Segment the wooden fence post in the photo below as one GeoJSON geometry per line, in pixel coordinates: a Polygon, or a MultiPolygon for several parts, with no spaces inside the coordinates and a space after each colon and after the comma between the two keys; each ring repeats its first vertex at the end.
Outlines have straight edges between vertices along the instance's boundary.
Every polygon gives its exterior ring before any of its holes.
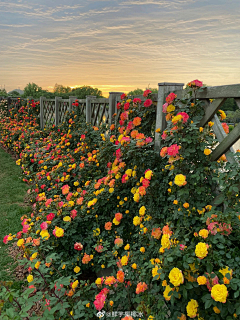
{"type": "Polygon", "coordinates": [[[59,124],[59,101],[63,98],[59,97],[55,97],[55,126],[58,126],[59,124]]]}
{"type": "Polygon", "coordinates": [[[110,126],[111,124],[115,123],[114,119],[113,118],[113,114],[116,113],[117,113],[116,100],[116,98],[117,96],[122,94],[122,92],[109,92],[109,115],[108,122],[110,126]]]}
{"type": "Polygon", "coordinates": [[[72,103],[78,98],[74,96],[69,96],[69,109],[68,109],[70,113],[72,110],[72,103]]]}
{"type": "Polygon", "coordinates": [[[95,96],[86,96],[86,121],[87,123],[91,123],[92,108],[91,107],[91,99],[93,99],[97,97],[95,96]]]}
{"type": "Polygon", "coordinates": [[[44,128],[44,124],[45,126],[44,121],[44,113],[43,102],[45,99],[45,97],[41,96],[40,99],[40,129],[43,130],[44,128]]]}
{"type": "MultiPolygon", "coordinates": [[[[158,86],[159,86],[158,91],[158,98],[156,116],[156,129],[160,129],[162,134],[166,127],[166,125],[165,115],[162,111],[162,107],[165,102],[165,97],[166,99],[167,94],[174,91],[183,89],[184,83],[167,83],[163,82],[165,83],[159,83],[158,86]]],[[[155,151],[159,153],[161,146],[160,133],[155,133],[155,151]]]]}

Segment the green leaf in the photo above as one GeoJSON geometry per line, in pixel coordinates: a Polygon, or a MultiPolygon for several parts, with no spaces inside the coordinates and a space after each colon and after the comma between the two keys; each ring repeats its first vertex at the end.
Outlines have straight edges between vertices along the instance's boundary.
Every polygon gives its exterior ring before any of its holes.
{"type": "Polygon", "coordinates": [[[205,303],[205,309],[207,309],[212,305],[213,301],[211,300],[207,300],[205,303]]]}
{"type": "Polygon", "coordinates": [[[207,264],[207,271],[210,275],[213,269],[212,265],[208,263],[207,264]]]}

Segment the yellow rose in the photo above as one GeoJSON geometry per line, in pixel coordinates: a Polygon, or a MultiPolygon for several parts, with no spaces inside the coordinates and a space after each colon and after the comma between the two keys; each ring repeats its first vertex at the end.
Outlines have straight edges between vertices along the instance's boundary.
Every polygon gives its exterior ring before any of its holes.
{"type": "Polygon", "coordinates": [[[135,269],[137,269],[137,264],[135,262],[133,265],[132,263],[132,268],[135,269]]]}
{"type": "Polygon", "coordinates": [[[181,270],[177,268],[174,268],[170,271],[169,276],[170,281],[176,288],[176,286],[180,286],[180,284],[183,284],[184,280],[184,278],[181,270]]]}
{"type": "Polygon", "coordinates": [[[175,109],[175,108],[171,103],[167,108],[167,112],[169,113],[174,111],[175,109]]]}
{"type": "Polygon", "coordinates": [[[47,240],[49,239],[50,235],[47,230],[42,230],[40,233],[40,234],[42,238],[42,239],[47,240]]]}
{"type": "Polygon", "coordinates": [[[39,267],[41,263],[40,261],[37,261],[35,265],[35,268],[38,269],[39,269],[39,267]]]}
{"type": "Polygon", "coordinates": [[[209,233],[210,232],[206,229],[201,229],[199,232],[199,236],[204,237],[202,238],[207,238],[209,233]]]}
{"type": "Polygon", "coordinates": [[[124,250],[129,250],[130,249],[130,245],[128,243],[124,248],[124,250]]]}
{"type": "Polygon", "coordinates": [[[152,174],[153,174],[152,170],[148,170],[147,172],[146,170],[145,177],[146,179],[151,180],[152,174]]]}
{"type": "Polygon", "coordinates": [[[219,314],[221,311],[215,306],[214,305],[213,309],[216,314],[219,314]]]}
{"type": "Polygon", "coordinates": [[[172,293],[170,296],[169,294],[172,290],[172,288],[168,285],[167,285],[164,292],[163,291],[163,295],[166,301],[169,301],[171,299],[172,293]]]}
{"type": "Polygon", "coordinates": [[[125,254],[121,259],[121,263],[123,266],[127,265],[128,262],[128,258],[125,254]]]}
{"type": "Polygon", "coordinates": [[[145,206],[142,206],[139,210],[140,217],[141,216],[143,216],[144,215],[146,210],[145,206]]]}
{"type": "Polygon", "coordinates": [[[140,217],[136,216],[133,218],[133,223],[135,226],[140,225],[141,221],[140,217]]]}
{"type": "Polygon", "coordinates": [[[20,247],[24,244],[24,239],[19,239],[17,242],[17,246],[20,247]]]}
{"type": "Polygon", "coordinates": [[[229,269],[228,265],[227,267],[219,270],[219,271],[225,278],[225,275],[229,273],[230,275],[231,276],[232,276],[233,270],[231,269],[229,269]]]}
{"type": "Polygon", "coordinates": [[[135,202],[139,202],[140,196],[141,195],[137,192],[135,193],[133,198],[135,202]]]}
{"type": "Polygon", "coordinates": [[[208,126],[211,127],[214,125],[214,122],[210,121],[209,123],[208,121],[208,126]]]}
{"type": "Polygon", "coordinates": [[[170,248],[171,243],[170,240],[170,235],[166,234],[163,234],[162,238],[161,239],[161,244],[163,249],[170,248]]]}
{"type": "Polygon", "coordinates": [[[75,274],[76,273],[79,273],[80,269],[79,265],[78,267],[77,265],[74,269],[75,274]]]}
{"type": "Polygon", "coordinates": [[[223,284],[217,284],[213,286],[211,290],[211,297],[216,301],[218,301],[224,303],[226,302],[226,299],[228,295],[227,287],[223,284]]]}
{"type": "Polygon", "coordinates": [[[145,248],[143,247],[141,247],[140,250],[141,253],[144,253],[145,252],[145,248]]]}
{"type": "Polygon", "coordinates": [[[120,221],[119,221],[115,218],[114,217],[113,222],[115,225],[119,225],[120,223],[120,221]]]}
{"type": "Polygon", "coordinates": [[[172,122],[173,124],[177,124],[178,122],[182,120],[182,116],[180,115],[176,115],[178,116],[173,117],[172,122]]]}
{"type": "Polygon", "coordinates": [[[79,283],[77,279],[74,283],[73,281],[72,288],[73,289],[75,289],[78,285],[79,283]]]}
{"type": "Polygon", "coordinates": [[[60,228],[58,228],[55,233],[56,237],[62,237],[64,234],[64,229],[60,228]]]}
{"type": "Polygon", "coordinates": [[[27,280],[29,283],[33,281],[33,276],[32,275],[28,275],[27,280]]]}
{"type": "Polygon", "coordinates": [[[38,253],[39,252],[35,252],[35,254],[34,252],[30,258],[31,261],[37,257],[38,253]]]}
{"type": "Polygon", "coordinates": [[[201,285],[205,285],[207,281],[206,277],[204,276],[199,276],[197,279],[198,284],[201,285]]]}
{"type": "Polygon", "coordinates": [[[182,186],[186,184],[187,183],[186,180],[186,176],[182,175],[183,174],[179,174],[175,176],[174,183],[177,185],[181,187],[182,186]]]}
{"type": "Polygon", "coordinates": [[[200,259],[202,259],[206,257],[208,253],[208,245],[205,243],[200,242],[196,245],[195,252],[196,256],[200,259]]]}
{"type": "Polygon", "coordinates": [[[205,150],[204,148],[204,153],[205,155],[209,155],[211,152],[211,150],[206,148],[205,150]]]}
{"type": "Polygon", "coordinates": [[[152,271],[152,275],[153,277],[158,276],[157,280],[161,278],[160,277],[161,271],[159,274],[158,270],[159,270],[162,268],[158,269],[160,268],[157,266],[153,268],[152,271]]]}
{"type": "Polygon", "coordinates": [[[192,299],[188,302],[186,309],[187,311],[187,315],[191,318],[192,318],[196,317],[197,313],[198,303],[196,300],[192,299]]]}
{"type": "Polygon", "coordinates": [[[63,219],[63,221],[67,222],[71,222],[71,217],[67,216],[66,215],[63,219]]]}
{"type": "Polygon", "coordinates": [[[102,284],[102,279],[101,278],[97,278],[95,282],[95,284],[100,285],[102,284]]]}

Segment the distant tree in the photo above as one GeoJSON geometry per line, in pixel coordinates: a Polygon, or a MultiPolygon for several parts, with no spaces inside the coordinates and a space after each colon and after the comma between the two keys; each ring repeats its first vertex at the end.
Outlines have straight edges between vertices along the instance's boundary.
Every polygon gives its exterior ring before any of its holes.
{"type": "Polygon", "coordinates": [[[9,92],[7,95],[11,97],[21,97],[21,95],[18,91],[12,90],[14,91],[9,92]]]}
{"type": "Polygon", "coordinates": [[[227,116],[225,121],[229,123],[234,123],[234,125],[238,122],[240,122],[240,109],[239,109],[235,111],[229,111],[227,112],[227,116]]]}
{"type": "Polygon", "coordinates": [[[0,90],[0,96],[6,97],[8,95],[5,89],[1,89],[3,90],[0,90]]]}
{"type": "Polygon", "coordinates": [[[158,89],[156,88],[145,88],[151,90],[153,94],[158,93],[158,89]]]}
{"type": "Polygon", "coordinates": [[[40,98],[41,95],[43,95],[43,91],[42,88],[37,85],[38,84],[33,83],[29,83],[25,86],[24,91],[23,97],[26,98],[32,96],[30,97],[36,98],[40,98]]]}
{"type": "Polygon", "coordinates": [[[221,107],[222,110],[227,111],[234,111],[238,110],[238,107],[234,99],[235,98],[230,98],[226,99],[226,100],[221,107]]]}
{"type": "Polygon", "coordinates": [[[152,91],[152,93],[158,93],[158,89],[156,88],[146,88],[145,90],[137,88],[138,89],[133,90],[128,93],[129,96],[142,95],[143,95],[144,91],[148,89],[152,91]]]}
{"type": "Polygon", "coordinates": [[[48,99],[54,99],[56,95],[55,93],[51,92],[50,92],[47,90],[42,90],[41,96],[43,96],[48,99]]]}
{"type": "Polygon", "coordinates": [[[83,87],[79,87],[72,89],[71,94],[72,96],[76,96],[79,99],[84,99],[89,95],[96,96],[98,98],[103,97],[102,93],[103,92],[96,88],[92,88],[91,86],[81,86],[83,87]]]}
{"type": "Polygon", "coordinates": [[[60,84],[60,85],[56,83],[54,87],[54,91],[53,89],[54,94],[58,94],[59,95],[69,93],[71,92],[71,88],[67,86],[68,87],[64,87],[64,86],[60,84]]]}
{"type": "Polygon", "coordinates": [[[128,93],[129,96],[142,95],[144,91],[144,90],[138,88],[129,92],[128,93]]]}

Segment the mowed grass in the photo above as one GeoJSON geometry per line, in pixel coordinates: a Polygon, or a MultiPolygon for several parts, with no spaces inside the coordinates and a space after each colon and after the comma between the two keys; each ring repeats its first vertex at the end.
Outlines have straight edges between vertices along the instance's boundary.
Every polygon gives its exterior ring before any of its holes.
{"type": "Polygon", "coordinates": [[[22,181],[21,170],[19,166],[17,166],[15,160],[8,154],[0,148],[0,281],[10,281],[14,279],[7,270],[13,270],[14,266],[14,260],[8,254],[8,246],[3,243],[4,236],[10,233],[15,234],[22,229],[20,217],[26,214],[31,211],[31,207],[24,203],[24,199],[27,193],[28,186],[22,181]]]}

